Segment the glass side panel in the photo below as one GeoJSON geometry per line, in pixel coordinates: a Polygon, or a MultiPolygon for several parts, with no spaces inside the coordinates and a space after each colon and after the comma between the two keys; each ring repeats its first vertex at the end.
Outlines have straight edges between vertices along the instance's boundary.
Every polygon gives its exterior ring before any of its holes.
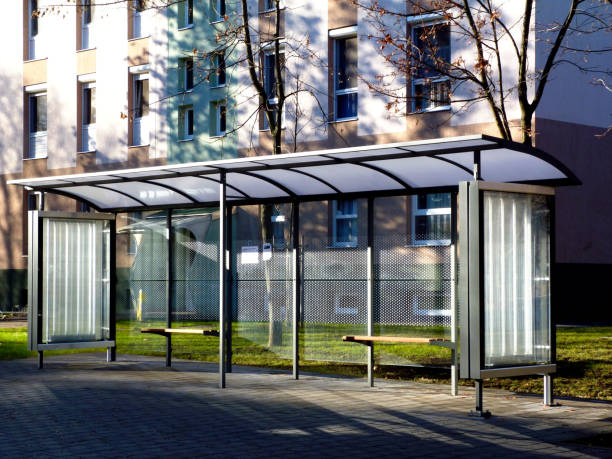
{"type": "Polygon", "coordinates": [[[485,333],[484,344],[484,362],[486,367],[548,363],[551,358],[550,313],[550,209],[546,196],[498,192],[483,192],[484,235],[484,287],[485,295],[484,318],[485,333]]]}
{"type": "Polygon", "coordinates": [[[42,304],[43,309],[42,328],[42,343],[51,343],[98,341],[109,339],[109,297],[110,237],[108,220],[81,220],[53,218],[44,218],[43,223],[42,304]]]}
{"type": "Polygon", "coordinates": [[[142,335],[139,329],[148,327],[165,328],[167,323],[167,274],[168,248],[166,233],[166,211],[139,212],[126,213],[117,216],[117,242],[116,246],[117,268],[117,346],[120,353],[164,355],[166,343],[164,336],[150,334],[142,335]]]}

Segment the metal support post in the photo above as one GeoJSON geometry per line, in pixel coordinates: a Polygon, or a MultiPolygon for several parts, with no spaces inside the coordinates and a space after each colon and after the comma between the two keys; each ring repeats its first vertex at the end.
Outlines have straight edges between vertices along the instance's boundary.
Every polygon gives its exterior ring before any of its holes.
{"type": "Polygon", "coordinates": [[[226,173],[221,171],[220,175],[219,198],[219,388],[225,388],[226,384],[226,367],[225,363],[226,359],[226,313],[227,309],[226,298],[226,243],[227,239],[226,228],[226,173]]]}
{"type": "Polygon", "coordinates": [[[43,355],[44,351],[39,350],[38,353],[38,369],[43,369],[43,355]]]}
{"type": "Polygon", "coordinates": [[[300,279],[299,234],[299,202],[294,202],[292,206],[292,234],[293,238],[292,265],[292,322],[293,344],[293,376],[295,380],[299,379],[299,334],[300,296],[300,279]]]}
{"type": "Polygon", "coordinates": [[[456,245],[452,245],[450,248],[451,260],[450,259],[451,277],[451,341],[454,346],[451,351],[452,364],[451,365],[451,396],[458,396],[458,360],[457,325],[458,313],[456,290],[456,245]]]}
{"type": "Polygon", "coordinates": [[[553,406],[553,376],[550,374],[545,374],[543,377],[543,402],[545,406],[553,406]]]}
{"type": "Polygon", "coordinates": [[[116,265],[116,220],[113,219],[109,221],[110,228],[109,245],[110,256],[109,265],[109,340],[115,341],[115,346],[109,347],[107,350],[107,361],[112,362],[116,361],[116,290],[117,286],[116,265]]]}
{"type": "Polygon", "coordinates": [[[233,260],[232,256],[233,248],[232,221],[232,207],[227,205],[227,217],[226,221],[227,229],[227,237],[226,241],[227,245],[226,254],[226,274],[227,316],[227,333],[226,338],[227,342],[226,353],[226,373],[232,373],[232,331],[233,309],[232,288],[233,290],[233,260]]]}
{"type": "MultiPolygon", "coordinates": [[[[166,304],[167,308],[166,313],[166,324],[167,328],[172,328],[172,315],[174,294],[173,283],[173,277],[174,269],[173,265],[174,257],[174,241],[172,229],[172,211],[171,209],[167,211],[166,218],[166,229],[167,251],[166,280],[167,278],[166,293],[166,304]]],[[[166,337],[166,366],[171,368],[172,350],[172,344],[171,337],[168,333],[166,337]]]]}
{"type": "MultiPolygon", "coordinates": [[[[367,225],[367,335],[372,337],[374,330],[373,331],[374,314],[374,284],[373,261],[373,244],[374,240],[373,233],[373,198],[368,198],[367,203],[367,213],[368,218],[367,225]]],[[[370,343],[367,347],[367,363],[368,383],[370,387],[374,387],[374,343],[370,343]]]]}
{"type": "Polygon", "coordinates": [[[480,379],[476,379],[474,384],[475,390],[475,397],[476,405],[475,410],[469,412],[470,416],[477,417],[489,418],[492,414],[488,411],[483,411],[483,381],[480,379]]]}

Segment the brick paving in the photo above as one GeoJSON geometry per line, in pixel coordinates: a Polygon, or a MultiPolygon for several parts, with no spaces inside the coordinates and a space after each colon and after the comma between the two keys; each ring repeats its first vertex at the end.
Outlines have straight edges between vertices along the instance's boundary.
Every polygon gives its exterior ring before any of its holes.
{"type": "Polygon", "coordinates": [[[45,370],[36,370],[36,359],[0,361],[0,457],[148,457],[163,456],[186,457],[353,457],[357,458],[412,457],[442,458],[447,457],[612,457],[612,449],[587,447],[568,440],[612,432],[612,403],[563,399],[557,407],[542,407],[541,397],[518,395],[505,391],[485,391],[485,407],[494,414],[489,420],[471,418],[466,414],[473,406],[473,390],[462,389],[459,397],[450,397],[448,387],[392,381],[376,381],[376,388],[368,388],[364,379],[304,375],[296,382],[289,374],[238,366],[227,377],[227,389],[217,389],[216,364],[176,361],[172,369],[166,369],[161,358],[120,355],[117,362],[107,364],[102,353],[45,357],[45,370]]]}

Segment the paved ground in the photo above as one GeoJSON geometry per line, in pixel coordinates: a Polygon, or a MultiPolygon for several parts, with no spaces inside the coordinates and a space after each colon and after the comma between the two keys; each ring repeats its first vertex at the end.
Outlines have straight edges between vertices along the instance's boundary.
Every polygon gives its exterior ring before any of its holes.
{"type": "Polygon", "coordinates": [[[485,391],[485,407],[492,411],[493,418],[486,420],[466,416],[473,403],[473,391],[463,391],[460,397],[450,397],[447,387],[409,383],[378,381],[374,389],[366,387],[365,380],[307,375],[295,382],[289,375],[250,368],[237,368],[227,377],[228,389],[217,389],[216,365],[180,361],[171,369],[164,368],[162,359],[150,357],[120,356],[118,362],[106,364],[102,354],[78,354],[46,358],[46,369],[38,371],[34,359],[0,362],[0,457],[91,456],[99,457],[136,456],[293,457],[440,457],[612,457],[612,448],[588,448],[567,440],[612,432],[612,404],[561,399],[561,406],[548,408],[542,406],[540,397],[520,396],[501,391],[485,391]]]}

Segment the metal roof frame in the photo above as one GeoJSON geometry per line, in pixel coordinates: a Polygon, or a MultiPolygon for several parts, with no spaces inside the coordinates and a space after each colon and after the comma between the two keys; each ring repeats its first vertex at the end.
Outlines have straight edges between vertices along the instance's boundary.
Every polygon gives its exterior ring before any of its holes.
{"type": "Polygon", "coordinates": [[[268,202],[305,201],[366,196],[386,196],[455,188],[460,181],[479,179],[494,181],[556,185],[568,185],[581,183],[574,174],[556,158],[536,148],[485,135],[467,136],[277,155],[249,157],[89,173],[13,180],[9,184],[24,186],[28,190],[56,193],[80,200],[99,211],[114,212],[153,209],[215,206],[219,204],[217,187],[222,181],[226,181],[228,205],[254,204],[268,202]]]}

